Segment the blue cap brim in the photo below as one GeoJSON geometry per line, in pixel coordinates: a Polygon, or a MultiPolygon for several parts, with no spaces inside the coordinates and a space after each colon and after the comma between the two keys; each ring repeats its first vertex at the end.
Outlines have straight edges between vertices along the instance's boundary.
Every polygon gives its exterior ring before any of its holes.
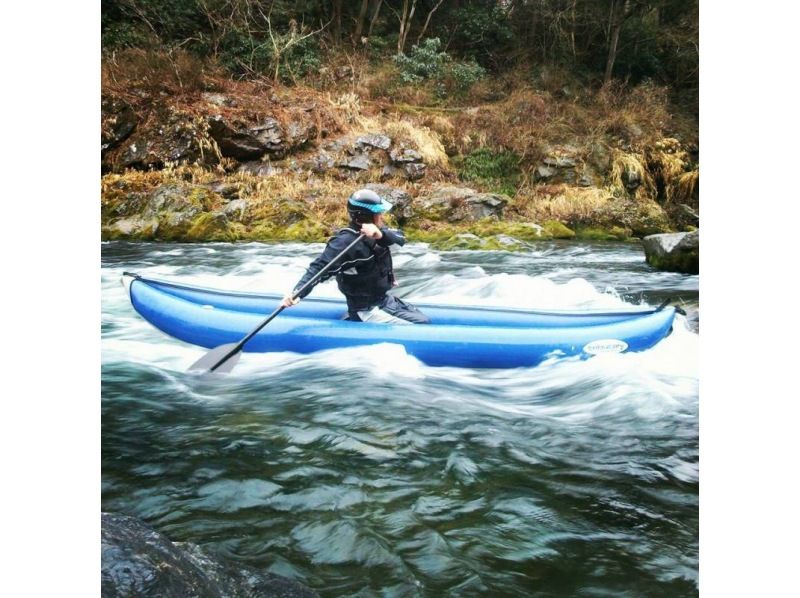
{"type": "Polygon", "coordinates": [[[360,207],[368,210],[374,213],[384,213],[392,210],[393,204],[381,198],[381,204],[371,204],[351,199],[349,203],[352,205],[360,207]]]}

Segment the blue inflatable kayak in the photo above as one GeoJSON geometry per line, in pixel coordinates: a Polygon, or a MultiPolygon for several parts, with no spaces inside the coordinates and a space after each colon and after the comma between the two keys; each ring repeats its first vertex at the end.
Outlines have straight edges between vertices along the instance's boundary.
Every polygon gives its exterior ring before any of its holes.
{"type": "MultiPolygon", "coordinates": [[[[402,344],[407,352],[428,365],[487,368],[506,368],[536,365],[551,356],[585,356],[605,352],[641,351],[652,347],[670,332],[675,312],[673,307],[623,310],[551,311],[414,303],[431,318],[431,325],[399,325],[352,322],[341,319],[347,314],[344,300],[307,297],[296,306],[284,311],[245,345],[245,352],[272,352],[287,351],[301,353],[382,343],[402,344]]],[[[209,349],[224,344],[238,342],[259,325],[270,312],[277,308],[281,299],[279,295],[215,290],[126,273],[123,279],[135,310],[156,328],[177,339],[209,349]]]]}

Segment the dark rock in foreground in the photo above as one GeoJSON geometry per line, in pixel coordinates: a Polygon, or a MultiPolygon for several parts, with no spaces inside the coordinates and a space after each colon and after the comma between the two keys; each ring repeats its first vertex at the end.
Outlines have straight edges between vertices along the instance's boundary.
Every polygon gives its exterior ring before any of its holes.
{"type": "Polygon", "coordinates": [[[642,240],[645,251],[647,263],[658,269],[693,274],[699,274],[699,230],[688,233],[677,233],[659,234],[647,236],[642,240]]]}
{"type": "Polygon", "coordinates": [[[101,593],[104,598],[121,597],[141,597],[178,598],[246,597],[311,598],[319,595],[296,582],[270,573],[264,573],[222,560],[207,554],[197,546],[189,543],[175,544],[136,518],[110,513],[101,513],[102,531],[101,593]]]}

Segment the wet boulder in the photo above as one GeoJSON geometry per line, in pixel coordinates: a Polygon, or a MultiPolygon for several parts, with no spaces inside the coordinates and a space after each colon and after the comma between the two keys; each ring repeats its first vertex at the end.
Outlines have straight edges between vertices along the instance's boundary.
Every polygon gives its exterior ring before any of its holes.
{"type": "Polygon", "coordinates": [[[216,598],[226,596],[248,596],[292,598],[309,598],[319,596],[315,592],[295,581],[264,571],[260,571],[237,564],[217,556],[191,543],[174,543],[138,519],[120,514],[101,513],[101,595],[105,598],[115,598],[147,596],[192,596],[200,598],[216,598]]]}
{"type": "Polygon", "coordinates": [[[672,233],[651,235],[644,237],[642,241],[645,252],[646,262],[657,269],[684,273],[699,274],[699,231],[686,233],[672,233]]]}

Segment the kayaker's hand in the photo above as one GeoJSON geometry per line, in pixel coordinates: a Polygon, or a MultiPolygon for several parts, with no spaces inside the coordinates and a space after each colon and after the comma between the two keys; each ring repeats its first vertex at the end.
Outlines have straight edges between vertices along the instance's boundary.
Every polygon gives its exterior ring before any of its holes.
{"type": "Polygon", "coordinates": [[[282,299],[281,306],[285,308],[291,307],[298,304],[300,302],[300,298],[293,299],[293,293],[289,293],[282,299]]]}
{"type": "Polygon", "coordinates": [[[366,223],[362,224],[361,231],[363,233],[368,237],[377,240],[382,238],[383,234],[379,228],[374,224],[366,223]]]}

